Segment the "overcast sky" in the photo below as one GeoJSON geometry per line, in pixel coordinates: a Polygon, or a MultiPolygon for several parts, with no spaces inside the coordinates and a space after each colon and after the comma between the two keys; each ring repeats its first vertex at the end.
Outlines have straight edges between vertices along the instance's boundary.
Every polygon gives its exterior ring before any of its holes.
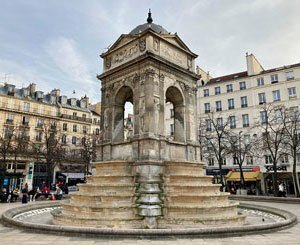
{"type": "Polygon", "coordinates": [[[246,70],[245,52],[253,53],[266,69],[300,62],[300,0],[218,0],[179,1],[173,0],[166,1],[116,0],[107,1],[91,0],[53,0],[49,1],[33,0],[0,0],[0,80],[15,84],[19,87],[26,86],[31,82],[36,83],[39,90],[47,92],[59,87],[64,95],[73,96],[71,91],[76,90],[75,97],[80,97],[86,94],[95,102],[100,100],[100,82],[96,79],[96,75],[102,73],[102,61],[99,56],[110,45],[123,33],[128,33],[136,26],[146,22],[148,9],[151,8],[154,23],[161,25],[170,32],[176,32],[189,47],[194,52],[199,55],[196,63],[202,68],[209,71],[212,76],[219,76],[246,70]]]}

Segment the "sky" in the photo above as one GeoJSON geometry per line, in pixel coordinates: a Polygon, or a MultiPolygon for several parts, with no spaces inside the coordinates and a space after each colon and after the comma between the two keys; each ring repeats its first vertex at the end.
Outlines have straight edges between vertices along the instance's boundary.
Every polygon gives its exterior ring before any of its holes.
{"type": "Polygon", "coordinates": [[[120,35],[128,33],[138,25],[146,22],[148,9],[151,8],[154,23],[161,25],[170,32],[177,33],[192,51],[199,55],[195,63],[215,77],[246,70],[245,52],[253,53],[265,69],[267,69],[300,62],[300,0],[253,0],[249,1],[237,0],[150,0],[113,0],[109,1],[91,0],[53,0],[49,1],[33,0],[0,0],[0,83],[6,82],[14,84],[18,87],[26,86],[32,82],[37,83],[37,89],[48,93],[55,88],[60,88],[62,94],[73,97],[89,96],[92,103],[100,101],[101,96],[100,92],[101,84],[96,75],[102,73],[102,61],[99,55],[115,42],[120,35]]]}

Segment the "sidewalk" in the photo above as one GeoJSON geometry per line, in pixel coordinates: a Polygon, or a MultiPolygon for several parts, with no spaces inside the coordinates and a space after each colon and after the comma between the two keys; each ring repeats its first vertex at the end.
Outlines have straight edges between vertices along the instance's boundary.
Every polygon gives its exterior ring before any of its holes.
{"type": "MultiPolygon", "coordinates": [[[[121,245],[137,244],[140,245],[152,245],[156,244],[171,245],[176,244],[181,245],[185,244],[190,245],[210,244],[217,245],[221,244],[228,245],[238,245],[242,244],[245,245],[252,244],[275,245],[279,244],[292,245],[300,244],[300,225],[299,223],[289,229],[280,231],[273,233],[237,237],[219,238],[214,239],[210,238],[200,239],[181,239],[177,238],[166,240],[132,239],[116,240],[112,240],[97,238],[75,237],[55,235],[50,235],[38,233],[29,233],[28,231],[24,231],[11,227],[6,227],[0,223],[1,244],[7,244],[11,245],[16,244],[28,245],[35,244],[53,244],[57,245],[68,244],[98,244],[121,245]]],[[[261,202],[250,202],[259,205],[265,205],[286,210],[296,214],[300,221],[300,205],[296,204],[261,202]]],[[[23,204],[19,203],[0,203],[0,215],[7,209],[22,205],[23,204]]],[[[30,203],[23,205],[32,205],[30,203]]]]}

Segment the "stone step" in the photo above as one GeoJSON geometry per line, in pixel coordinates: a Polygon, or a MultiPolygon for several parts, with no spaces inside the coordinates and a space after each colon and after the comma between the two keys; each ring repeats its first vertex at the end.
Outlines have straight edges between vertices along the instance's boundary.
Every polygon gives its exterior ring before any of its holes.
{"type": "Polygon", "coordinates": [[[181,175],[200,176],[204,176],[204,174],[203,170],[204,164],[197,163],[191,162],[166,162],[165,167],[165,175],[181,175]]]}
{"type": "Polygon", "coordinates": [[[170,175],[164,177],[165,183],[186,183],[203,184],[207,184],[212,182],[212,176],[199,176],[181,175],[170,175]]]}
{"type": "Polygon", "coordinates": [[[213,194],[218,195],[220,192],[219,188],[221,187],[218,185],[207,184],[205,185],[193,185],[181,184],[183,185],[175,184],[165,184],[164,187],[164,191],[167,197],[169,195],[174,195],[173,193],[178,194],[176,195],[181,194],[188,193],[191,195],[200,195],[204,193],[209,194],[213,194]]]}
{"type": "Polygon", "coordinates": [[[228,195],[189,195],[184,194],[180,195],[168,195],[168,196],[164,198],[164,205],[166,206],[173,205],[178,206],[182,205],[199,206],[213,206],[217,203],[222,205],[227,204],[229,203],[228,199],[228,195]]]}
{"type": "Polygon", "coordinates": [[[86,193],[82,194],[76,195],[71,195],[70,200],[70,204],[76,204],[80,203],[82,205],[88,205],[109,206],[114,207],[126,205],[129,206],[133,204],[136,197],[133,195],[129,195],[125,193],[120,193],[123,195],[106,195],[106,196],[102,194],[100,195],[95,194],[91,195],[87,195],[86,193]]]}
{"type": "Polygon", "coordinates": [[[110,219],[108,219],[105,217],[86,217],[88,216],[80,217],[74,217],[74,215],[60,213],[52,215],[56,218],[53,220],[54,224],[60,225],[81,226],[88,226],[99,227],[104,228],[102,227],[113,228],[121,228],[136,229],[141,228],[142,224],[141,226],[142,220],[141,222],[142,217],[138,217],[130,218],[127,219],[123,217],[118,217],[110,219]]]}
{"type": "Polygon", "coordinates": [[[118,207],[106,206],[108,207],[103,207],[95,205],[82,205],[67,204],[63,205],[63,214],[72,215],[77,218],[105,218],[109,220],[118,218],[122,217],[122,219],[132,219],[137,216],[137,211],[136,209],[132,207],[132,204],[128,205],[119,205],[118,207]]]}
{"type": "Polygon", "coordinates": [[[213,227],[214,226],[219,226],[226,227],[239,226],[244,224],[245,222],[246,216],[244,215],[237,215],[233,217],[221,217],[199,218],[169,218],[165,217],[165,219],[160,219],[158,220],[158,224],[160,228],[170,229],[182,229],[182,227],[187,228],[202,228],[209,226],[213,227]]]}
{"type": "Polygon", "coordinates": [[[232,203],[225,205],[221,205],[219,204],[212,207],[211,206],[201,207],[196,207],[187,205],[177,206],[165,206],[163,209],[164,216],[167,218],[180,219],[187,218],[191,219],[193,218],[197,219],[200,218],[204,219],[221,218],[227,218],[231,217],[232,218],[237,216],[237,208],[238,204],[234,203],[232,203]]]}
{"type": "Polygon", "coordinates": [[[120,193],[128,193],[126,194],[134,193],[135,191],[135,185],[129,184],[111,183],[107,183],[109,184],[84,184],[79,186],[79,193],[83,194],[88,193],[98,194],[109,195],[120,195],[120,193]]]}
{"type": "Polygon", "coordinates": [[[126,184],[129,183],[133,183],[134,181],[134,177],[130,176],[105,176],[98,175],[94,176],[90,176],[87,178],[87,182],[92,184],[101,183],[105,184],[108,183],[122,183],[126,184]]]}

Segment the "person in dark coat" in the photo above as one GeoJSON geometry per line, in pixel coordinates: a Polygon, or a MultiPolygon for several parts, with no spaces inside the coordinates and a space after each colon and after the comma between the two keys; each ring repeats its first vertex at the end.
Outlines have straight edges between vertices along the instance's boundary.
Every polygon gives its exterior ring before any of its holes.
{"type": "Polygon", "coordinates": [[[26,204],[27,203],[28,193],[28,184],[26,183],[24,188],[22,190],[22,204],[26,204]]]}

